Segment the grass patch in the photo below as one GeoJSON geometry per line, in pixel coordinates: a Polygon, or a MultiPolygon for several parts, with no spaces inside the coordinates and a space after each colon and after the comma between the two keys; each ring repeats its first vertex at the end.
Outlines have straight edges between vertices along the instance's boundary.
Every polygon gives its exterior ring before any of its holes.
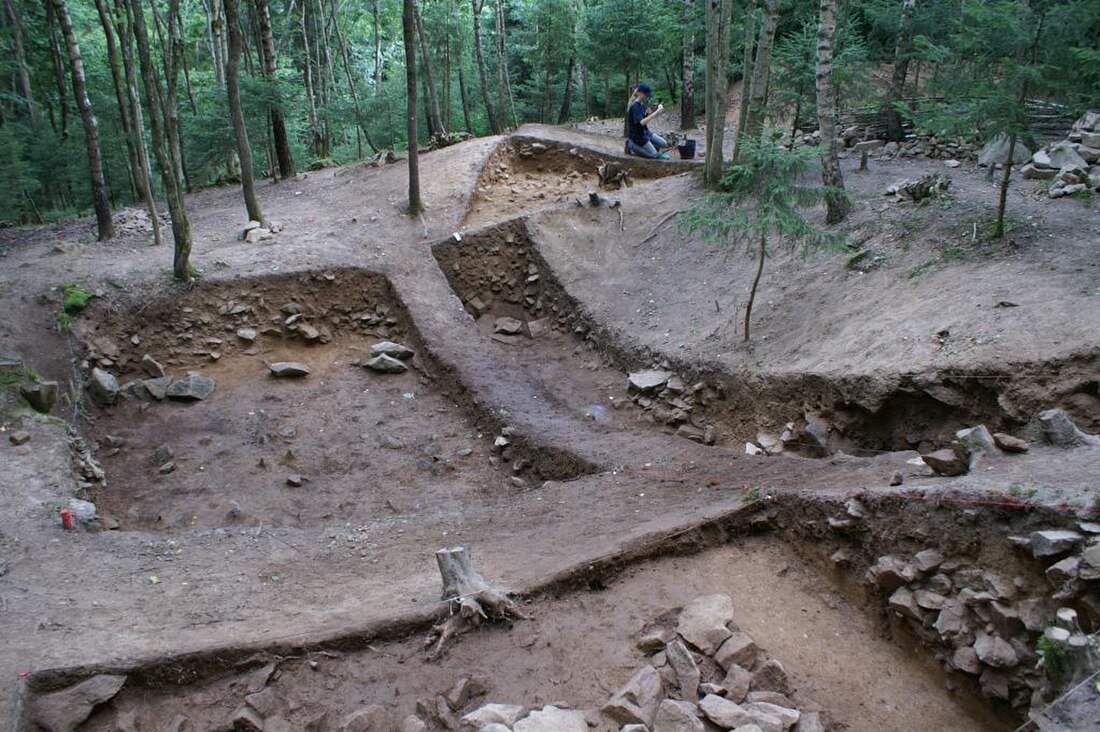
{"type": "Polygon", "coordinates": [[[62,308],[64,312],[70,315],[78,314],[86,308],[93,295],[76,283],[67,283],[61,286],[63,299],[62,304],[62,308]]]}
{"type": "Polygon", "coordinates": [[[36,383],[41,381],[41,377],[34,369],[20,366],[0,369],[0,419],[10,419],[22,411],[29,410],[30,406],[22,396],[19,388],[26,383],[36,383]]]}

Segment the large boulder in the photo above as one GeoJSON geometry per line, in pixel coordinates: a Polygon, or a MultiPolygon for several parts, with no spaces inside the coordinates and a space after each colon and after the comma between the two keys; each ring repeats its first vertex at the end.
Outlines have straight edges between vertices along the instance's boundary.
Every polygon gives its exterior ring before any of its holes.
{"type": "Polygon", "coordinates": [[[66,689],[38,697],[30,704],[30,720],[46,732],[73,732],[88,718],[97,706],[110,700],[120,691],[126,681],[126,677],[119,675],[99,675],[66,689]]]}
{"type": "Polygon", "coordinates": [[[665,386],[674,375],[671,371],[650,369],[638,372],[633,372],[628,375],[628,384],[629,390],[633,392],[644,393],[655,391],[665,386]]]}
{"type": "Polygon", "coordinates": [[[738,704],[722,697],[711,694],[704,697],[699,704],[699,708],[709,721],[724,729],[734,729],[745,723],[750,723],[755,719],[738,704]]]}
{"type": "Polygon", "coordinates": [[[580,711],[560,709],[549,704],[541,710],[533,711],[528,716],[514,724],[513,728],[514,732],[587,732],[588,728],[584,713],[580,711]]]}
{"type": "Polygon", "coordinates": [[[500,724],[510,728],[525,710],[521,706],[495,703],[489,703],[463,716],[460,721],[463,730],[479,731],[491,724],[500,724]]]}
{"type": "Polygon", "coordinates": [[[674,670],[680,689],[680,696],[682,700],[695,702],[698,698],[701,675],[699,669],[690,653],[682,642],[676,640],[666,645],[666,654],[669,664],[674,670]]]}
{"type": "Polygon", "coordinates": [[[88,385],[88,389],[95,401],[102,405],[113,405],[117,400],[120,390],[120,386],[116,377],[103,369],[96,367],[92,371],[88,385]]]}
{"type": "Polygon", "coordinates": [[[922,460],[940,476],[952,477],[966,474],[969,470],[969,461],[961,455],[959,450],[952,448],[946,448],[921,456],[922,460]]]}
{"type": "Polygon", "coordinates": [[[270,373],[276,377],[284,378],[301,377],[306,376],[310,373],[310,369],[307,364],[299,362],[277,362],[269,364],[270,373]]]}
{"type": "Polygon", "coordinates": [[[41,413],[47,414],[51,412],[56,402],[58,391],[58,383],[54,381],[44,381],[21,385],[20,393],[33,409],[41,413]]]}
{"type": "Polygon", "coordinates": [[[411,358],[416,354],[413,350],[405,345],[390,341],[382,341],[371,346],[369,352],[372,357],[386,355],[399,360],[406,360],[411,358]]]}
{"type": "Polygon", "coordinates": [[[727,595],[715,594],[698,597],[690,603],[681,611],[677,630],[682,637],[705,654],[712,655],[732,634],[727,625],[734,620],[734,610],[731,598],[727,595]]]}
{"type": "Polygon", "coordinates": [[[1072,144],[1067,141],[1061,141],[1047,148],[1047,154],[1051,164],[1050,166],[1061,170],[1067,166],[1072,166],[1076,168],[1087,168],[1088,164],[1086,160],[1080,156],[1072,144]]]}
{"type": "Polygon", "coordinates": [[[696,705],[688,702],[669,700],[665,699],[660,705],[652,726],[653,732],[705,732],[705,726],[698,716],[696,705]]]}
{"type": "Polygon", "coordinates": [[[648,725],[652,723],[654,716],[663,697],[663,684],[659,673],[651,666],[647,665],[638,670],[619,691],[615,693],[603,708],[603,712],[620,724],[637,723],[648,725]]]}
{"type": "MultiPolygon", "coordinates": [[[[1003,165],[1008,155],[1009,147],[1009,135],[1001,133],[986,144],[978,154],[978,164],[983,167],[1003,165]]],[[[1031,156],[1031,150],[1022,142],[1017,140],[1015,144],[1013,159],[1014,164],[1026,162],[1031,156]]]]}
{"type": "Polygon", "coordinates": [[[166,390],[166,396],[171,399],[181,401],[198,401],[203,400],[211,394],[215,387],[215,382],[210,378],[196,372],[189,372],[187,376],[171,383],[166,390]]]}
{"type": "Polygon", "coordinates": [[[364,366],[369,369],[378,373],[389,374],[398,374],[407,371],[408,367],[402,360],[383,353],[376,356],[365,363],[364,366]]]}

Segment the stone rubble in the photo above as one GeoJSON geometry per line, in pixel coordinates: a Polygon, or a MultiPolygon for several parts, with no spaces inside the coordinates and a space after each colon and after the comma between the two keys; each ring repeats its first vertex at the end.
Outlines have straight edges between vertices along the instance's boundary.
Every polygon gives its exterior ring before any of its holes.
{"type": "Polygon", "coordinates": [[[1053,199],[1089,191],[1100,191],[1100,110],[1090,110],[1077,120],[1065,139],[1038,150],[1031,156],[1030,162],[1021,168],[1021,174],[1025,179],[1051,180],[1048,196],[1053,199]]]}

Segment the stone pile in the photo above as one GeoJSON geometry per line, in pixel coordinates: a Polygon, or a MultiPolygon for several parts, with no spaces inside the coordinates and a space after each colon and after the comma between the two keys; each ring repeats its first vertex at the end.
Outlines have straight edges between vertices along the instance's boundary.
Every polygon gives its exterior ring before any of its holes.
{"type": "Polygon", "coordinates": [[[821,416],[812,412],[807,412],[798,420],[786,423],[778,433],[758,431],[754,442],[746,442],[745,453],[751,455],[769,456],[782,455],[819,458],[831,454],[833,450],[830,441],[831,425],[821,416]]]}
{"type": "Polygon", "coordinates": [[[1009,542],[1044,567],[1048,587],[1032,586],[1021,577],[1009,577],[960,557],[948,557],[933,547],[910,556],[886,555],[878,557],[865,574],[865,581],[886,597],[888,613],[931,648],[946,668],[975,678],[984,696],[1004,701],[1017,708],[1040,704],[1051,696],[1066,679],[1056,679],[1050,663],[1041,661],[1038,649],[1047,648],[1049,656],[1057,654],[1060,660],[1086,654],[1089,646],[1100,642],[1086,637],[1077,621],[1077,611],[1059,604],[1087,607],[1093,621],[1100,617],[1100,595],[1096,581],[1100,579],[1100,524],[1081,522],[1078,530],[1048,529],[1008,538],[1009,542]]]}
{"type": "Polygon", "coordinates": [[[1030,449],[1030,445],[1027,441],[1006,433],[991,433],[983,424],[978,426],[957,431],[954,440],[949,446],[921,456],[922,460],[938,474],[946,477],[964,475],[974,468],[983,460],[997,459],[1006,455],[1024,453],[1030,449]]]}
{"type": "MultiPolygon", "coordinates": [[[[923,158],[943,160],[960,160],[973,157],[979,153],[980,145],[971,141],[950,139],[943,140],[930,133],[920,133],[901,142],[890,142],[869,137],[868,132],[861,125],[850,125],[841,131],[838,137],[842,157],[852,152],[859,153],[866,151],[879,150],[878,155],[883,158],[923,158]]],[[[820,132],[816,130],[810,133],[800,130],[796,130],[793,138],[796,145],[815,146],[821,144],[820,132]]]]}
{"type": "Polygon", "coordinates": [[[649,654],[649,662],[638,669],[620,690],[614,692],[601,711],[621,726],[621,732],[701,732],[715,729],[748,732],[807,732],[826,729],[820,706],[799,696],[783,666],[759,649],[752,638],[736,628],[732,600],[726,595],[700,596],[684,607],[678,616],[667,614],[643,630],[637,641],[638,648],[649,654]]]}
{"type": "Polygon", "coordinates": [[[1052,181],[1048,192],[1049,198],[1058,198],[1088,191],[1100,191],[1100,110],[1090,110],[1075,122],[1067,138],[1035,152],[1028,163],[1021,168],[1021,175],[1027,179],[1052,181]]]}
{"type": "Polygon", "coordinates": [[[628,374],[628,390],[631,400],[645,411],[655,422],[675,428],[677,435],[707,445],[714,445],[717,439],[716,425],[705,420],[701,412],[720,398],[719,391],[701,381],[690,384],[674,372],[666,362],[656,367],[628,374]]]}

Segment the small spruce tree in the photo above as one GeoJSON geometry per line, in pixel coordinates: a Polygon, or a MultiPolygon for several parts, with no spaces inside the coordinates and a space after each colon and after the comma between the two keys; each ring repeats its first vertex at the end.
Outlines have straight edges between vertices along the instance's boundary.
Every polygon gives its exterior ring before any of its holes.
{"type": "Polygon", "coordinates": [[[741,158],[727,168],[716,189],[708,193],[681,218],[680,224],[685,230],[713,243],[731,248],[740,245],[757,257],[757,267],[746,306],[744,320],[744,341],[749,341],[752,308],[769,251],[769,239],[782,248],[806,252],[817,249],[837,250],[843,245],[844,235],[819,229],[805,218],[803,209],[821,204],[829,196],[845,196],[845,192],[809,183],[816,171],[821,150],[812,146],[788,150],[774,144],[745,138],[742,142],[741,158]]]}

